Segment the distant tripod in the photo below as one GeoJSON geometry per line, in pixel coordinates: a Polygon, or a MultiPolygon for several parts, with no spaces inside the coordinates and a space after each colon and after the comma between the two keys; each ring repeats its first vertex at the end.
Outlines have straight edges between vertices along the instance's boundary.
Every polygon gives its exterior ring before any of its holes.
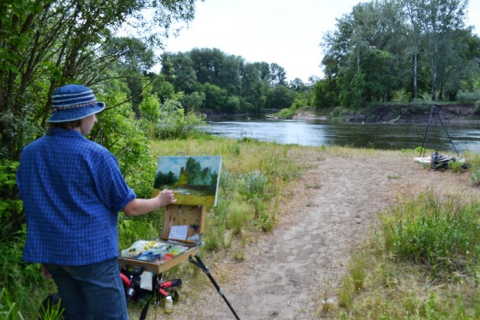
{"type": "Polygon", "coordinates": [[[429,134],[429,130],[432,123],[435,119],[435,115],[438,118],[452,145],[452,146],[456,153],[458,157],[460,157],[458,152],[455,147],[451,138],[440,116],[440,112],[436,110],[436,105],[433,105],[430,112],[429,122],[428,123],[425,135],[423,142],[421,151],[420,156],[423,157],[425,156],[425,147],[427,138],[429,134]]]}

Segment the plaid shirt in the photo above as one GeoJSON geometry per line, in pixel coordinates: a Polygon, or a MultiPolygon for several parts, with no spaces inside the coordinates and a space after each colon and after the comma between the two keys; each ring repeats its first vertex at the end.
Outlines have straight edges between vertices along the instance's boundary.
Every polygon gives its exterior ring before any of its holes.
{"type": "Polygon", "coordinates": [[[127,185],[119,169],[118,163],[113,155],[102,146],[83,137],[78,131],[54,128],[46,135],[24,148],[17,174],[17,180],[20,196],[23,201],[28,231],[23,256],[25,262],[51,263],[60,265],[79,266],[100,262],[118,256],[118,234],[117,225],[118,213],[135,197],[135,193],[127,185]]]}

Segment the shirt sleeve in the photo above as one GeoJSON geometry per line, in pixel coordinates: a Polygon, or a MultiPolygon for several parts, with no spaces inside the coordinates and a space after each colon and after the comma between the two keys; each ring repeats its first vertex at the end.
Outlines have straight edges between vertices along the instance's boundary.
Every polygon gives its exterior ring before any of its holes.
{"type": "Polygon", "coordinates": [[[115,157],[108,150],[104,149],[95,160],[94,166],[92,166],[93,179],[95,183],[95,187],[102,202],[111,210],[116,212],[121,211],[132,200],[136,198],[136,195],[133,190],[129,188],[120,170],[119,165],[115,157]]]}

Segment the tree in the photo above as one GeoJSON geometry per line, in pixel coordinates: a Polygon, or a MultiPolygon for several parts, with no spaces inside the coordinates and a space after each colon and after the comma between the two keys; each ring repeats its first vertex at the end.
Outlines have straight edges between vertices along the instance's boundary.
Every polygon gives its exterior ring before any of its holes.
{"type": "Polygon", "coordinates": [[[180,53],[172,54],[166,53],[162,55],[162,67],[161,72],[166,78],[170,82],[175,86],[176,91],[182,91],[186,93],[191,93],[195,91],[195,82],[197,82],[197,78],[193,63],[188,53],[180,53]]]}
{"type": "MultiPolygon", "coordinates": [[[[111,67],[116,64],[133,58],[139,47],[139,41],[115,38],[116,33],[128,19],[131,26],[130,33],[138,32],[137,39],[148,47],[152,48],[159,47],[173,20],[193,20],[194,0],[161,1],[111,0],[93,0],[88,2],[79,0],[54,0],[38,1],[8,1],[0,3],[0,115],[1,153],[8,158],[17,159],[23,146],[41,134],[50,110],[49,99],[56,88],[68,82],[79,82],[92,87],[110,77],[127,76],[110,73],[111,67]],[[146,20],[141,13],[146,8],[156,10],[152,20],[146,20]],[[148,30],[154,26],[162,27],[166,32],[160,33],[152,33],[148,30]]],[[[148,64],[140,64],[139,67],[147,67],[148,64]]]]}
{"type": "Polygon", "coordinates": [[[270,80],[270,84],[271,86],[282,85],[286,85],[286,72],[283,67],[282,67],[275,63],[271,63],[269,67],[270,80]]]}
{"type": "Polygon", "coordinates": [[[448,47],[456,40],[452,38],[453,33],[452,31],[457,29],[464,28],[463,19],[465,19],[465,9],[469,0],[433,0],[425,2],[427,42],[429,55],[431,60],[432,76],[432,100],[436,100],[439,78],[439,68],[449,60],[456,54],[455,50],[448,52],[444,52],[444,48],[448,47]]]}

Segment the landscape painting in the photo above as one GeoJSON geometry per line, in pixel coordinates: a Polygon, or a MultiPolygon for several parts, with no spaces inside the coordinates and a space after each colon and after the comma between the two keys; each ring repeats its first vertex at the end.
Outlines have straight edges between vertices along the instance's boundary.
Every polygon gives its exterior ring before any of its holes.
{"type": "Polygon", "coordinates": [[[215,206],[217,201],[217,193],[220,175],[222,156],[167,156],[163,157],[159,157],[154,184],[154,195],[166,188],[175,192],[176,204],[193,205],[210,205],[215,206]]]}

